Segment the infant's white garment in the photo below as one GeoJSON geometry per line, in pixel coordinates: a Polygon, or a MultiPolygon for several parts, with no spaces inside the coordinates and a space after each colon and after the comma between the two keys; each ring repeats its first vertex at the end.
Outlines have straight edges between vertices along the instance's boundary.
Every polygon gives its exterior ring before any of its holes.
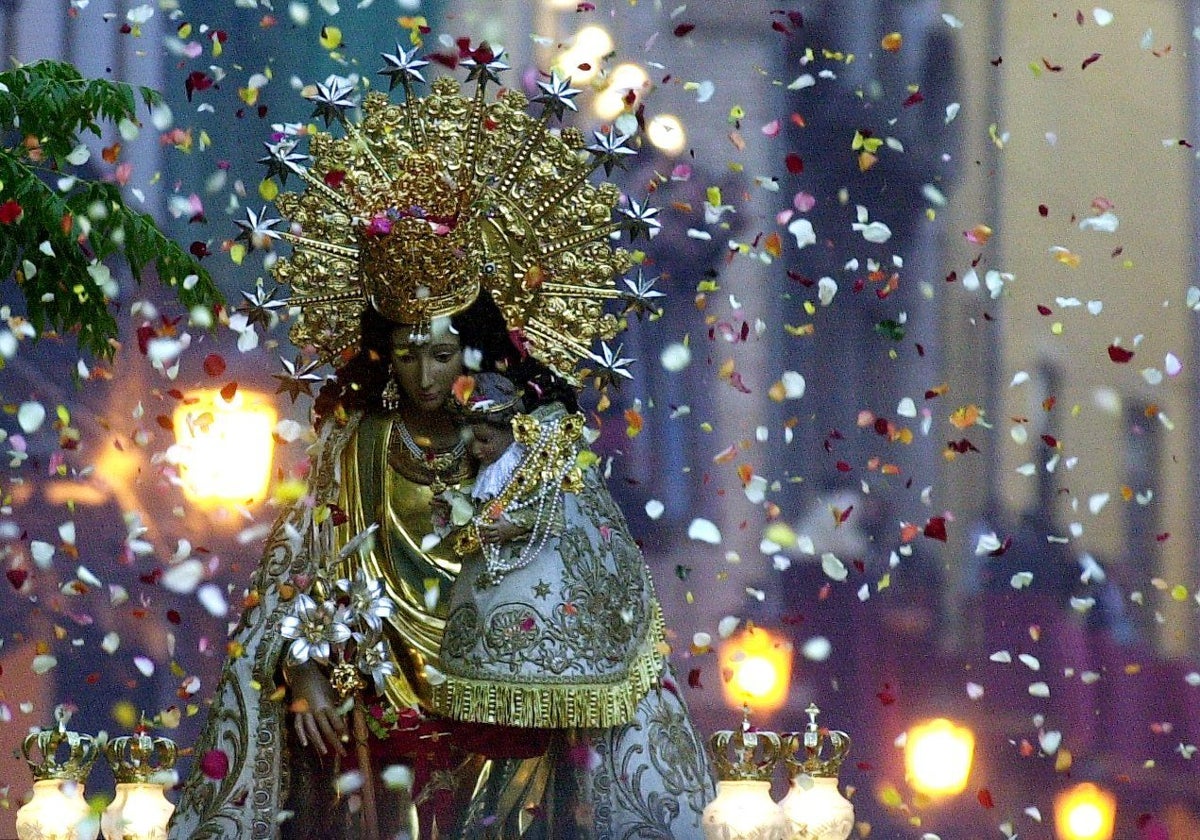
{"type": "Polygon", "coordinates": [[[479,501],[494,499],[507,484],[526,453],[526,447],[518,442],[513,441],[496,461],[481,468],[476,477],[471,494],[472,499],[479,501]]]}

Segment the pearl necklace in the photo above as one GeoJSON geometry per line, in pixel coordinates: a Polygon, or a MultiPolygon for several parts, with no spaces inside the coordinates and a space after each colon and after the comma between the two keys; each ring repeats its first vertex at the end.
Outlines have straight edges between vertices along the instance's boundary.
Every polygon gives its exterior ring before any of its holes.
{"type": "MultiPolygon", "coordinates": [[[[480,545],[485,561],[485,569],[476,579],[476,588],[484,589],[497,585],[505,575],[529,565],[545,546],[554,533],[553,524],[564,501],[562,482],[566,475],[575,465],[574,460],[566,460],[555,468],[544,470],[540,476],[541,482],[532,496],[510,500],[505,507],[509,512],[536,505],[535,519],[522,549],[506,561],[502,559],[502,545],[489,543],[480,545]]],[[[558,432],[557,423],[548,423],[543,426],[537,442],[531,447],[531,453],[523,464],[528,463],[545,451],[558,432]]],[[[488,503],[483,504],[485,512],[476,516],[474,522],[476,528],[492,519],[487,515],[488,503]]]]}
{"type": "Polygon", "coordinates": [[[441,474],[453,468],[466,453],[466,440],[461,438],[451,450],[436,455],[422,447],[415,441],[403,420],[396,418],[394,422],[394,428],[398,433],[400,439],[414,460],[426,467],[434,475],[430,486],[435,494],[442,492],[446,486],[441,474]]]}

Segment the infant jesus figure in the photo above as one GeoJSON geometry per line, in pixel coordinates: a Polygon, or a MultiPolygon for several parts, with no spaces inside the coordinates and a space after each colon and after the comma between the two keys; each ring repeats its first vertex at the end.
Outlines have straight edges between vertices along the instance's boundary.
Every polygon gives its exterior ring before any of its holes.
{"type": "Polygon", "coordinates": [[[506,575],[535,563],[537,557],[563,529],[562,502],[564,491],[570,492],[581,481],[575,464],[576,442],[582,433],[582,417],[565,414],[557,404],[552,408],[543,407],[525,415],[522,396],[513,382],[499,373],[486,372],[470,377],[465,387],[455,390],[464,396],[459,407],[465,419],[471,453],[480,466],[471,493],[474,513],[468,526],[459,536],[455,548],[467,563],[464,571],[478,590],[499,585],[506,575]],[[482,555],[483,568],[471,568],[472,555],[482,555]]]}

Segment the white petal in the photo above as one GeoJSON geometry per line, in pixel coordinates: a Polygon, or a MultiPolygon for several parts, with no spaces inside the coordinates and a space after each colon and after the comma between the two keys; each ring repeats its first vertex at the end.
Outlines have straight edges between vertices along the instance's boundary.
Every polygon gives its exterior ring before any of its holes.
{"type": "Polygon", "coordinates": [[[102,588],[103,584],[93,573],[81,564],[76,571],[76,577],[81,581],[89,586],[96,588],[102,588]]]}
{"type": "Polygon", "coordinates": [[[801,249],[816,243],[817,239],[812,223],[806,218],[797,218],[788,225],[787,231],[794,236],[796,240],[797,247],[801,249]]]}
{"type": "Polygon", "coordinates": [[[405,765],[396,764],[385,767],[382,771],[380,775],[385,787],[392,790],[399,789],[411,789],[413,782],[413,775],[411,769],[405,765]]]}
{"type": "Polygon", "coordinates": [[[50,569],[55,551],[53,544],[38,540],[33,540],[30,544],[30,553],[33,560],[37,567],[43,570],[50,569]]]}
{"type": "Polygon", "coordinates": [[[802,652],[805,658],[811,661],[820,662],[827,661],[832,651],[832,645],[828,638],[821,636],[815,636],[806,640],[802,647],[802,652]]]}
{"type": "Polygon", "coordinates": [[[150,677],[154,674],[155,668],[155,663],[147,657],[142,656],[138,656],[133,659],[136,668],[145,677],[150,677]]]}
{"type": "Polygon", "coordinates": [[[750,480],[745,486],[744,491],[747,498],[753,505],[761,504],[765,499],[765,494],[768,484],[766,478],[758,475],[753,475],[750,480]]]}
{"type": "Polygon", "coordinates": [[[688,530],[688,537],[693,540],[701,541],[709,544],[716,545],[722,541],[722,537],[719,530],[715,524],[708,520],[703,518],[696,518],[690,524],[688,530]]]}
{"type": "Polygon", "coordinates": [[[718,624],[718,634],[721,639],[727,639],[735,632],[740,623],[740,619],[734,616],[724,616],[718,624]]]}
{"type": "Polygon", "coordinates": [[[200,587],[197,592],[197,598],[208,613],[215,617],[225,617],[228,612],[228,604],[220,587],[211,582],[200,587]]]}
{"type": "Polygon", "coordinates": [[[781,377],[781,381],[784,387],[784,391],[786,399],[798,399],[804,396],[806,388],[806,382],[804,377],[796,371],[785,371],[781,377]]]}
{"type": "Polygon", "coordinates": [[[80,143],[67,156],[67,161],[73,165],[80,166],[87,162],[91,155],[89,148],[84,144],[80,143]]]}
{"type": "Polygon", "coordinates": [[[31,667],[35,674],[43,675],[53,669],[57,664],[57,659],[53,655],[45,654],[40,654],[33,658],[31,667]]]}
{"type": "Polygon", "coordinates": [[[663,368],[669,372],[678,372],[684,369],[690,364],[691,358],[690,348],[685,344],[678,342],[674,342],[663,349],[659,359],[663,368]]]}
{"type": "Polygon", "coordinates": [[[981,556],[997,550],[1002,546],[1002,542],[994,532],[981,535],[978,540],[974,552],[976,556],[981,556]]]}
{"type": "Polygon", "coordinates": [[[648,517],[652,520],[656,520],[661,517],[665,509],[664,505],[660,500],[652,499],[645,504],[645,511],[648,517]]]}
{"type": "Polygon", "coordinates": [[[838,284],[830,277],[822,277],[818,282],[818,299],[822,306],[828,306],[832,301],[838,290],[838,284]]]}
{"type": "Polygon", "coordinates": [[[821,557],[822,569],[827,576],[836,581],[843,581],[847,578],[848,570],[839,558],[831,552],[825,552],[821,557]]]}
{"type": "Polygon", "coordinates": [[[204,577],[204,566],[197,558],[191,558],[181,563],[167,568],[163,574],[160,582],[165,589],[180,594],[188,594],[194,591],[204,577]]]}
{"type": "Polygon", "coordinates": [[[1086,231],[1093,231],[1111,233],[1116,232],[1119,226],[1119,218],[1112,211],[1107,211],[1098,216],[1086,218],[1079,222],[1079,229],[1086,231]]]}
{"type": "Polygon", "coordinates": [[[37,431],[42,425],[46,417],[46,408],[41,404],[33,400],[20,404],[17,414],[18,423],[22,431],[26,434],[31,434],[37,431]]]}
{"type": "Polygon", "coordinates": [[[1106,26],[1112,23],[1114,19],[1113,13],[1103,8],[1097,7],[1093,9],[1093,17],[1098,26],[1106,26]]]}

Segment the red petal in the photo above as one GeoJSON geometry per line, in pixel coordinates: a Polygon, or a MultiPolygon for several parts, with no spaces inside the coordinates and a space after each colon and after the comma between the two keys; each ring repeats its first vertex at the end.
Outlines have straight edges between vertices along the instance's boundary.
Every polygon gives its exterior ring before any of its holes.
{"type": "Polygon", "coordinates": [[[802,157],[795,153],[789,153],[786,157],[786,166],[789,173],[794,174],[801,174],[804,170],[804,165],[802,157]]]}
{"type": "Polygon", "coordinates": [[[703,688],[700,678],[701,672],[701,668],[694,668],[689,670],[688,679],[688,684],[690,688],[699,689],[703,688]]]}
{"type": "Polygon", "coordinates": [[[226,369],[226,364],[222,356],[215,353],[211,353],[205,357],[203,364],[203,368],[206,374],[211,377],[217,377],[224,373],[226,369]]]}
{"type": "Polygon", "coordinates": [[[994,801],[990,792],[987,788],[983,788],[978,791],[977,797],[980,804],[985,808],[989,809],[994,807],[994,801]]]}
{"type": "Polygon", "coordinates": [[[686,23],[677,26],[674,30],[673,34],[677,37],[684,37],[695,29],[695,25],[686,23]]]}
{"type": "Polygon", "coordinates": [[[931,517],[925,525],[923,533],[926,537],[943,542],[947,542],[946,520],[942,517],[931,517]]]}
{"type": "Polygon", "coordinates": [[[229,759],[226,753],[220,750],[214,749],[203,754],[200,759],[200,765],[202,773],[209,778],[215,780],[223,780],[229,773],[229,759]]]}
{"type": "Polygon", "coordinates": [[[1119,364],[1128,362],[1134,357],[1134,352],[1125,348],[1115,345],[1108,346],[1108,355],[1113,362],[1119,364]]]}
{"type": "Polygon", "coordinates": [[[19,590],[28,578],[28,570],[17,568],[11,568],[6,572],[6,576],[13,588],[19,590]]]}
{"type": "Polygon", "coordinates": [[[227,402],[231,402],[236,394],[238,387],[238,383],[236,381],[226,384],[220,391],[221,397],[227,402]]]}
{"type": "Polygon", "coordinates": [[[0,223],[9,224],[16,222],[22,215],[23,209],[19,203],[13,198],[0,205],[0,223]]]}

